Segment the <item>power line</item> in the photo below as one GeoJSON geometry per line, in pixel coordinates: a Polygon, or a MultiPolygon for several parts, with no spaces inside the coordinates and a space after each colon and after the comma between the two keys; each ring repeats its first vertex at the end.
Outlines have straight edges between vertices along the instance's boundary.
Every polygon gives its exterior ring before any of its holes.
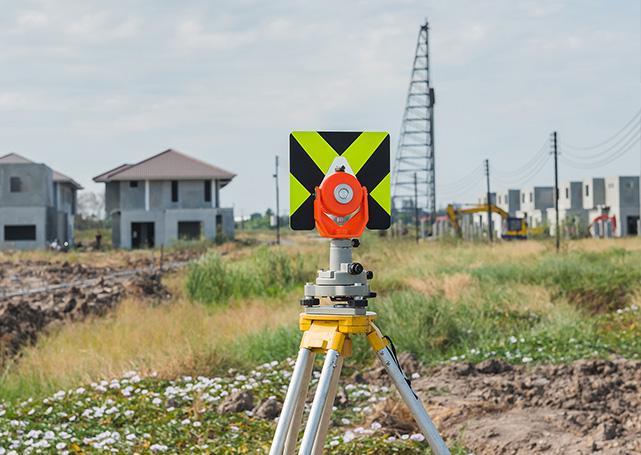
{"type": "Polygon", "coordinates": [[[627,143],[613,154],[598,161],[583,163],[574,161],[565,157],[563,152],[561,155],[562,160],[568,165],[574,168],[583,169],[592,169],[602,167],[615,161],[623,156],[633,148],[633,147],[641,142],[641,137],[632,137],[627,143]]]}
{"type": "Polygon", "coordinates": [[[439,184],[437,188],[442,189],[454,188],[466,183],[472,178],[481,174],[484,165],[480,164],[467,174],[454,181],[443,183],[445,184],[439,184]]]}
{"type": "Polygon", "coordinates": [[[510,186],[518,183],[522,184],[530,181],[535,177],[543,170],[550,159],[550,155],[547,153],[542,157],[540,158],[538,163],[532,167],[528,173],[511,179],[499,178],[495,179],[501,183],[506,186],[510,186]]]}
{"type": "Polygon", "coordinates": [[[448,190],[441,191],[439,187],[439,194],[446,195],[444,196],[450,197],[460,195],[468,192],[478,187],[481,182],[483,181],[484,175],[480,174],[477,179],[469,182],[465,185],[460,186],[456,189],[448,190]]]}
{"type": "Polygon", "coordinates": [[[589,146],[576,146],[563,142],[561,143],[568,148],[574,150],[593,150],[607,144],[617,137],[631,125],[635,120],[641,116],[641,108],[622,128],[613,135],[601,142],[597,144],[589,146]]]}
{"type": "Polygon", "coordinates": [[[510,171],[503,171],[499,169],[495,169],[494,172],[496,174],[508,176],[517,176],[520,174],[529,172],[532,166],[539,162],[539,161],[543,156],[547,156],[547,153],[549,145],[549,139],[546,139],[538,150],[525,164],[518,168],[510,171]]]}
{"type": "Polygon", "coordinates": [[[619,147],[624,143],[631,137],[640,133],[639,127],[641,126],[641,121],[634,125],[637,128],[632,128],[625,133],[621,136],[612,144],[605,149],[593,154],[587,155],[577,154],[567,150],[566,147],[568,147],[565,143],[561,143],[565,151],[565,154],[576,159],[589,159],[602,158],[613,150],[614,150],[619,147]]]}

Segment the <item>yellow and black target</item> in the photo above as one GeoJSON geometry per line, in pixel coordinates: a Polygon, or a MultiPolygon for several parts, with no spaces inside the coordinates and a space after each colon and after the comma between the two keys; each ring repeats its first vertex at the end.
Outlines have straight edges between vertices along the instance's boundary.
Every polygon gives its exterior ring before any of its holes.
{"type": "Polygon", "coordinates": [[[290,133],[290,227],[295,230],[313,230],[315,226],[314,217],[314,191],[321,183],[338,157],[343,157],[361,185],[367,187],[368,195],[369,220],[366,227],[371,230],[383,230],[389,228],[391,219],[390,168],[390,140],[388,132],[332,132],[298,131],[290,133]]]}

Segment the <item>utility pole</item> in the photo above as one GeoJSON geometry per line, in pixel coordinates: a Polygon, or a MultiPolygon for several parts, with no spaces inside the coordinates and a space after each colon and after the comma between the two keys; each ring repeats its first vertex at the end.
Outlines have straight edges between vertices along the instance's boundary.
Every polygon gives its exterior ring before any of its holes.
{"type": "Polygon", "coordinates": [[[559,199],[558,176],[558,156],[557,137],[557,133],[555,130],[553,133],[553,144],[554,166],[555,190],[555,225],[556,247],[557,253],[560,249],[560,236],[559,213],[559,199]]]}
{"type": "Polygon", "coordinates": [[[279,158],[276,154],[275,161],[275,172],[273,176],[275,180],[276,196],[276,243],[280,246],[280,218],[279,213],[280,215],[279,204],[279,183],[278,178],[279,162],[279,158]]]}
{"type": "Polygon", "coordinates": [[[489,162],[489,158],[484,161],[487,186],[487,194],[486,198],[487,204],[488,228],[488,238],[491,243],[493,240],[492,214],[491,205],[490,177],[489,162]]]}
{"type": "Polygon", "coordinates": [[[417,174],[415,171],[414,176],[414,200],[415,218],[416,238],[416,242],[418,245],[419,241],[419,218],[418,195],[417,174]]]}

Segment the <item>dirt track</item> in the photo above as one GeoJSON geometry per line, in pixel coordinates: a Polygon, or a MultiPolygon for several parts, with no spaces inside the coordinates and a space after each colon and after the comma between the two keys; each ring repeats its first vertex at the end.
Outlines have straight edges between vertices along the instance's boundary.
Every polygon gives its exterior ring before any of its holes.
{"type": "MultiPolygon", "coordinates": [[[[422,378],[414,381],[414,387],[425,401],[435,422],[450,442],[457,440],[476,454],[521,454],[528,453],[575,454],[601,453],[616,454],[641,453],[641,362],[621,359],[611,360],[583,360],[567,365],[518,366],[514,367],[497,360],[485,361],[475,366],[468,364],[455,364],[424,371],[422,378]]],[[[413,425],[403,406],[399,406],[396,400],[389,400],[380,405],[373,418],[388,427],[403,432],[413,425]]]]}

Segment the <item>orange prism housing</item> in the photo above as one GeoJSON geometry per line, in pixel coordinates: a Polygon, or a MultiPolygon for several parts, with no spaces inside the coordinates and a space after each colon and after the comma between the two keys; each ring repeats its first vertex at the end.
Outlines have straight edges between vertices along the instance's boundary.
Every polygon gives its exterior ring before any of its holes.
{"type": "Polygon", "coordinates": [[[327,178],[320,187],[316,187],[316,197],[314,201],[314,217],[317,230],[322,237],[344,239],[361,237],[369,219],[368,200],[367,189],[361,185],[353,175],[343,172],[336,172],[327,178]],[[355,194],[351,201],[346,204],[339,203],[333,196],[335,188],[341,184],[348,184],[355,194]],[[353,214],[349,220],[343,225],[337,224],[329,215],[336,217],[342,217],[353,214]]]}

